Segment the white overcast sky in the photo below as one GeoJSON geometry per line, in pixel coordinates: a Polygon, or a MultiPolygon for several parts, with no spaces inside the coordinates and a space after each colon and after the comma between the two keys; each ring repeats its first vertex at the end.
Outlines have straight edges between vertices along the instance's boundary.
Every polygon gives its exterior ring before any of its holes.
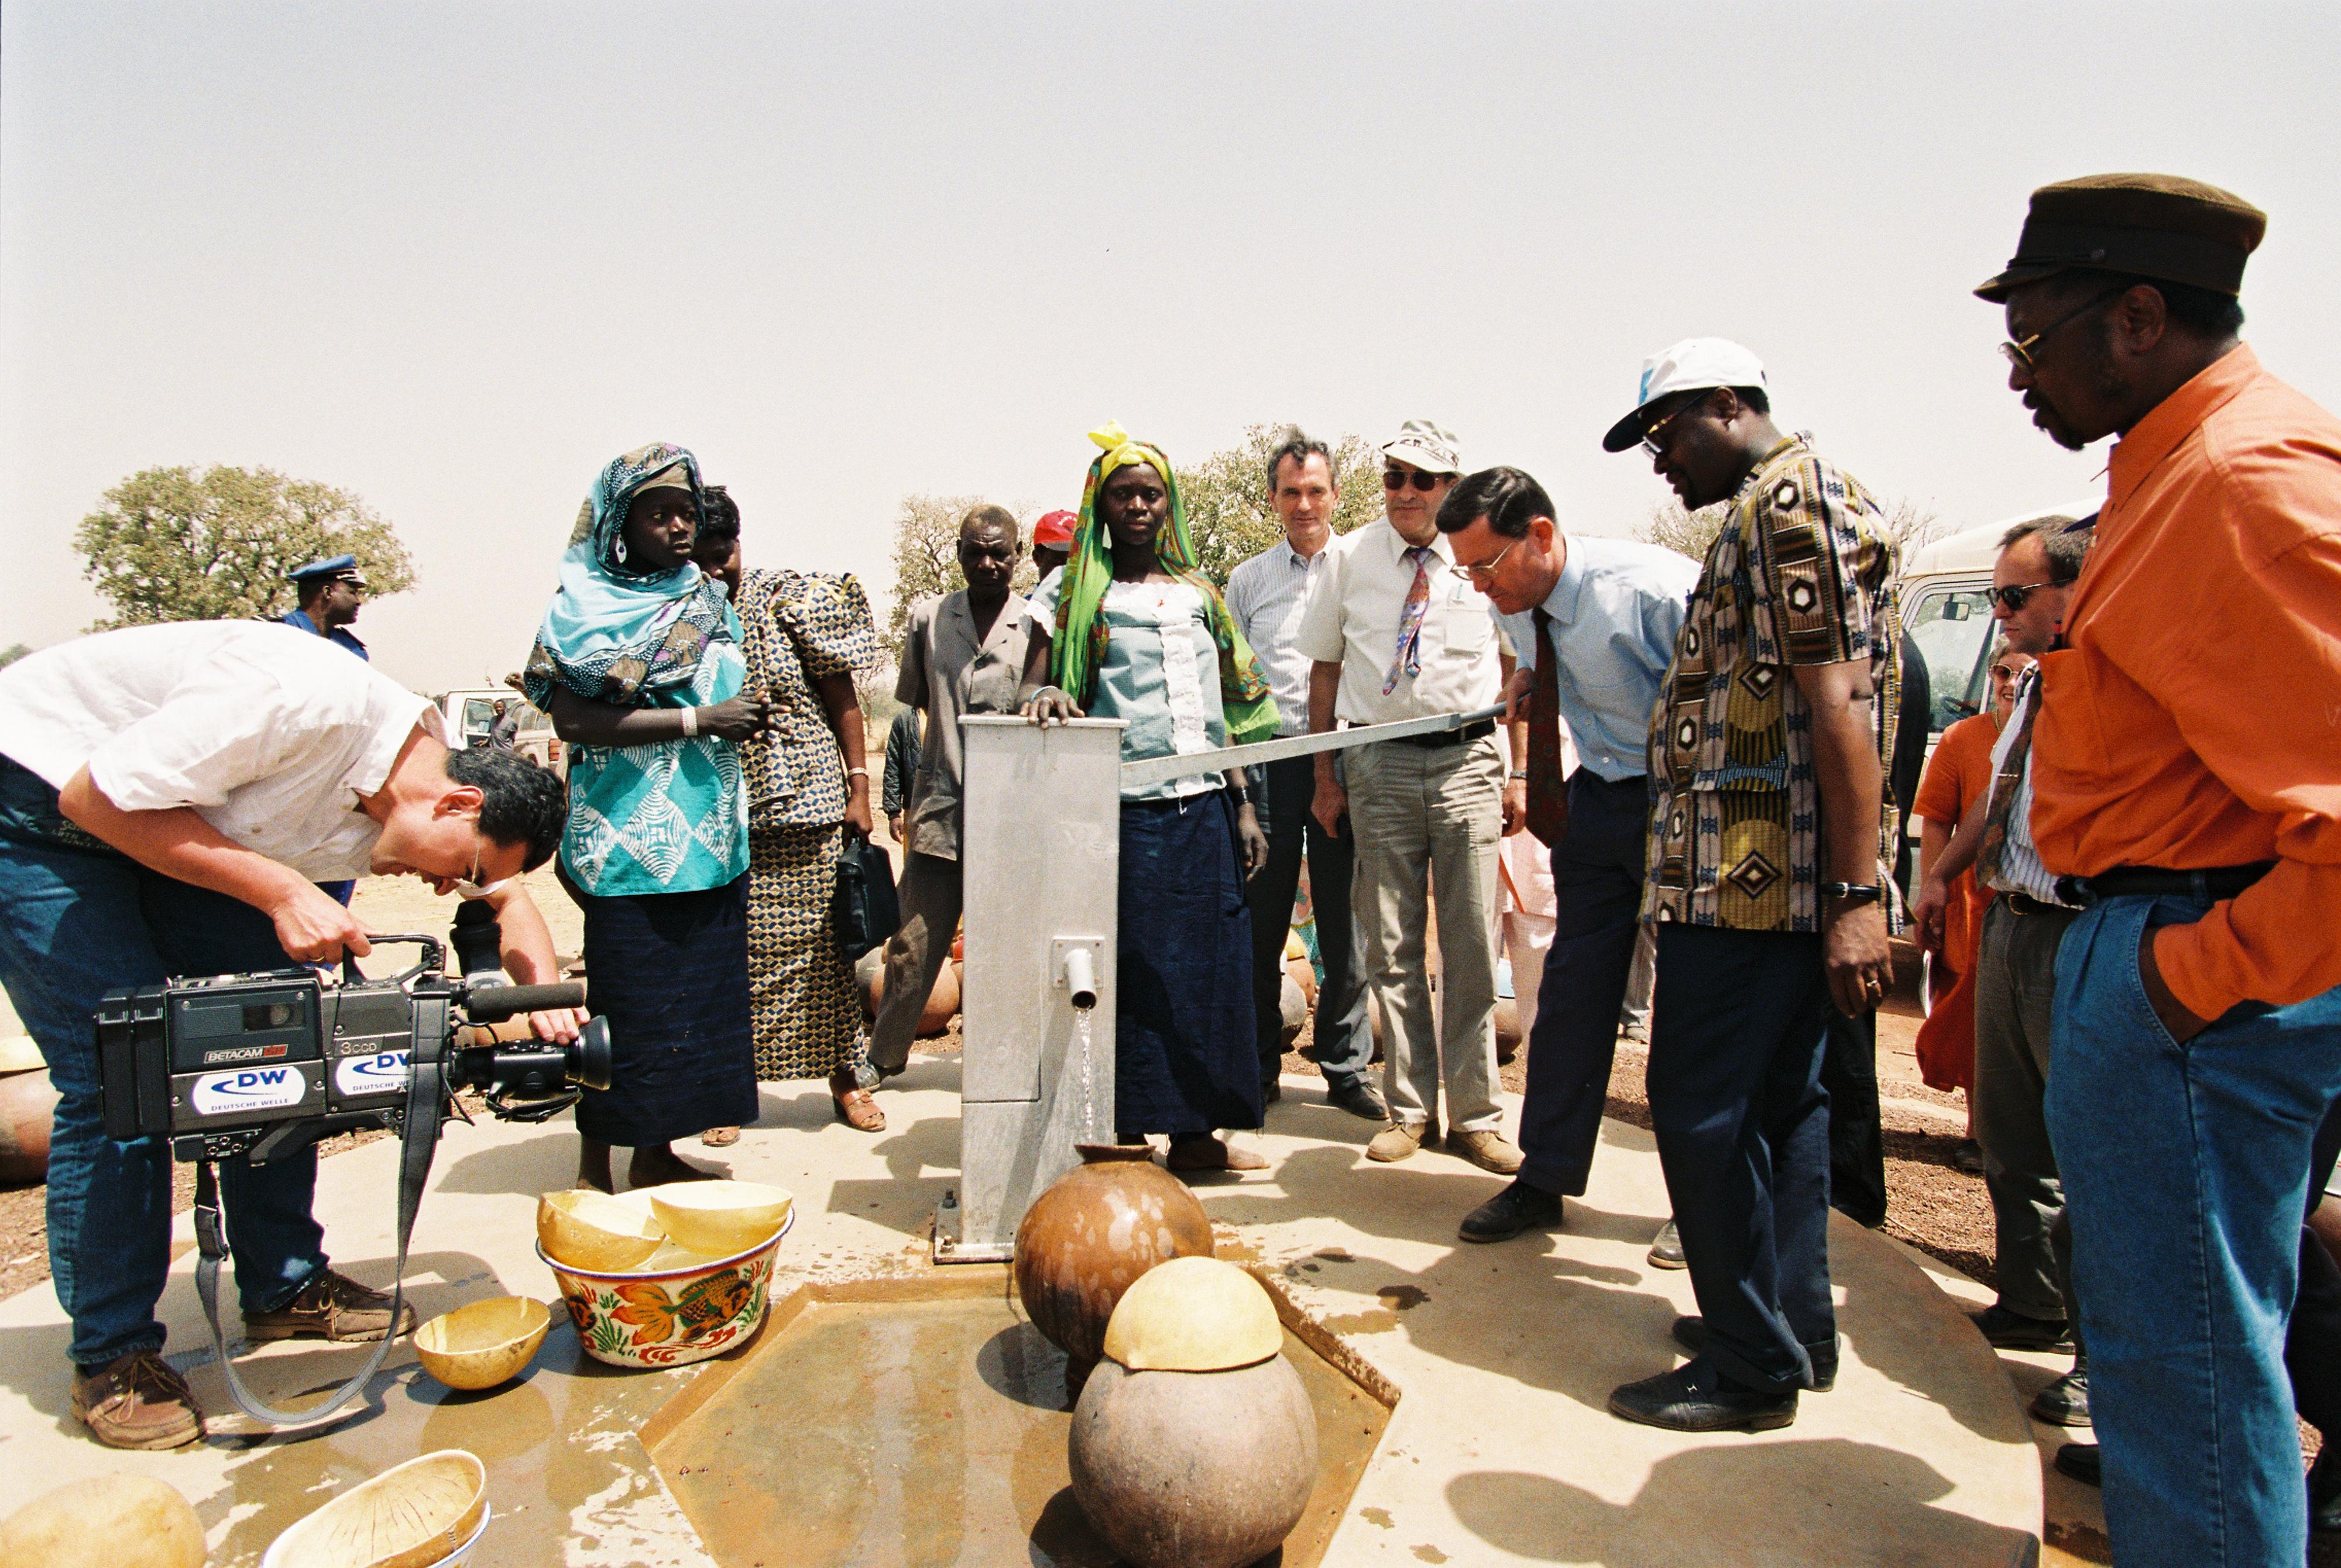
{"type": "Polygon", "coordinates": [[[1380,438],[1417,414],[1458,431],[1469,462],[1526,466],[1582,531],[1626,532],[1662,493],[1642,461],[1599,453],[1600,431],[1629,404],[1642,356],[1687,334],[1738,337],[1770,366],[1777,411],[1875,488],[1968,526],[2093,491],[2103,453],[2065,454],[2033,430],[2004,384],[1998,313],[1967,293],[2010,253],[2031,187],[2080,173],[2155,168],[2226,184],[2272,213],[2246,285],[2249,338],[2274,369],[2331,407],[2341,402],[2338,5],[1838,4],[892,5],[7,2],[0,41],[0,643],[57,641],[103,612],[81,579],[70,532],[111,482],[153,464],[257,464],[354,489],[396,525],[417,561],[419,589],[369,608],[361,624],[384,670],[425,690],[512,670],[524,652],[580,498],[607,458],[652,438],[688,444],[743,503],[751,561],[856,571],[886,594],[891,518],[906,492],[976,492],[1013,504],[1075,505],[1091,426],[1112,417],[1187,461],[1270,420],[1380,438]]]}

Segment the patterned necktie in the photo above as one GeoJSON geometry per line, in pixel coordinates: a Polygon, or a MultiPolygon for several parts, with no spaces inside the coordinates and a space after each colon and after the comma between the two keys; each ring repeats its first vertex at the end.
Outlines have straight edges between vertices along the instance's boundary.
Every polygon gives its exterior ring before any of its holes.
{"type": "Polygon", "coordinates": [[[1418,546],[1406,549],[1404,556],[1415,565],[1416,574],[1401,610],[1394,660],[1381,690],[1385,696],[1391,693],[1403,675],[1419,674],[1420,668],[1420,648],[1421,627],[1429,601],[1429,565],[1435,552],[1430,546],[1418,546]]]}
{"type": "Polygon", "coordinates": [[[1526,825],[1532,834],[1549,848],[1558,848],[1566,831],[1568,818],[1566,783],[1562,773],[1556,653],[1549,632],[1549,617],[1540,606],[1533,611],[1536,638],[1536,662],[1526,710],[1528,733],[1526,748],[1527,793],[1526,825]]]}
{"type": "Polygon", "coordinates": [[[2037,667],[2024,675],[2026,684],[2017,696],[2023,716],[1998,773],[1994,779],[1982,840],[1977,852],[1975,874],[1978,884],[1988,888],[1999,872],[2011,810],[2027,766],[2035,722],[2039,708],[2037,667]]]}

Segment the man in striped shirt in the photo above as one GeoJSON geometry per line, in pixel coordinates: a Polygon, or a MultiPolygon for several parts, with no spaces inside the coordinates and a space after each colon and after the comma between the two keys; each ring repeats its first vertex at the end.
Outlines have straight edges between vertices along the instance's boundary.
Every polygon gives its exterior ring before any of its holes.
{"type": "MultiPolygon", "coordinates": [[[[2044,1351],[2074,1343],[2078,1316],[2070,1285],[2070,1230],[2045,1116],[2056,958],[2064,933],[2078,911],[2062,901],[2031,840],[2029,748],[2038,690],[2037,665],[2020,677],[2012,709],[1993,754],[1992,786],[1974,805],[1921,887],[1916,910],[1922,941],[1939,951],[1949,884],[1971,863],[1994,896],[1984,919],[1977,968],[1975,1121],[1996,1221],[1998,1301],[1974,1318],[1987,1341],[1998,1347],[2044,1351]]],[[[1994,610],[2011,650],[2037,657],[2058,645],[2067,602],[2084,561],[2092,522],[2051,516],[2019,523],[2004,537],[1993,577],[1994,610]]],[[[2032,1413],[2046,1423],[2077,1426],[2089,1422],[2086,1357],[2077,1348],[2074,1368],[2035,1397],[2032,1413]]]]}
{"type": "MultiPolygon", "coordinates": [[[[1355,849],[1348,832],[1330,832],[1310,816],[1315,778],[1313,759],[1302,757],[1267,763],[1254,802],[1270,846],[1270,862],[1248,885],[1253,938],[1254,1007],[1265,1098],[1278,1098],[1281,1053],[1283,956],[1305,848],[1323,980],[1316,1005],[1312,1055],[1326,1079],[1329,1102],[1364,1119],[1386,1122],[1389,1109],[1366,1076],[1372,1048],[1365,994],[1362,930],[1352,919],[1350,897],[1355,849]]],[[[1269,461],[1268,489],[1286,537],[1234,568],[1225,592],[1230,610],[1269,678],[1280,714],[1280,737],[1309,734],[1308,696],[1311,660],[1293,645],[1310,583],[1322,572],[1340,491],[1328,446],[1292,427],[1269,461]]]]}

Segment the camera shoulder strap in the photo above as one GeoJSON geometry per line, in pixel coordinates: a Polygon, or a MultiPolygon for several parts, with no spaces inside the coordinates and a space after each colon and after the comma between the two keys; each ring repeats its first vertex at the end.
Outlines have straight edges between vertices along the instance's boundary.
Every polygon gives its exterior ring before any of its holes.
{"type": "Polygon", "coordinates": [[[198,1248],[196,1284],[216,1357],[234,1404],[247,1417],[285,1432],[317,1426],[336,1419],[379,1370],[393,1342],[403,1307],[403,1275],[411,1233],[435,1153],[445,1099],[444,1047],[448,1037],[446,998],[425,994],[415,996],[408,1092],[402,1132],[397,1216],[395,1275],[389,1327],[362,1367],[321,1404],[302,1411],[283,1411],[261,1402],[245,1385],[229,1358],[218,1302],[219,1268],[228,1256],[227,1231],[213,1161],[199,1161],[194,1219],[198,1248]]]}

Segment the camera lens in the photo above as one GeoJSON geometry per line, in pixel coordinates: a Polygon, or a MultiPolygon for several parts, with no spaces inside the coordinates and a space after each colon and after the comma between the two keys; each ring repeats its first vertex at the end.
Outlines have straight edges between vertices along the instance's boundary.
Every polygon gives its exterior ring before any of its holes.
{"type": "Polygon", "coordinates": [[[578,1040],[566,1047],[566,1077],[572,1084],[596,1090],[608,1090],[612,1082],[612,1047],[607,1021],[598,1017],[589,1020],[581,1032],[578,1040]]]}

